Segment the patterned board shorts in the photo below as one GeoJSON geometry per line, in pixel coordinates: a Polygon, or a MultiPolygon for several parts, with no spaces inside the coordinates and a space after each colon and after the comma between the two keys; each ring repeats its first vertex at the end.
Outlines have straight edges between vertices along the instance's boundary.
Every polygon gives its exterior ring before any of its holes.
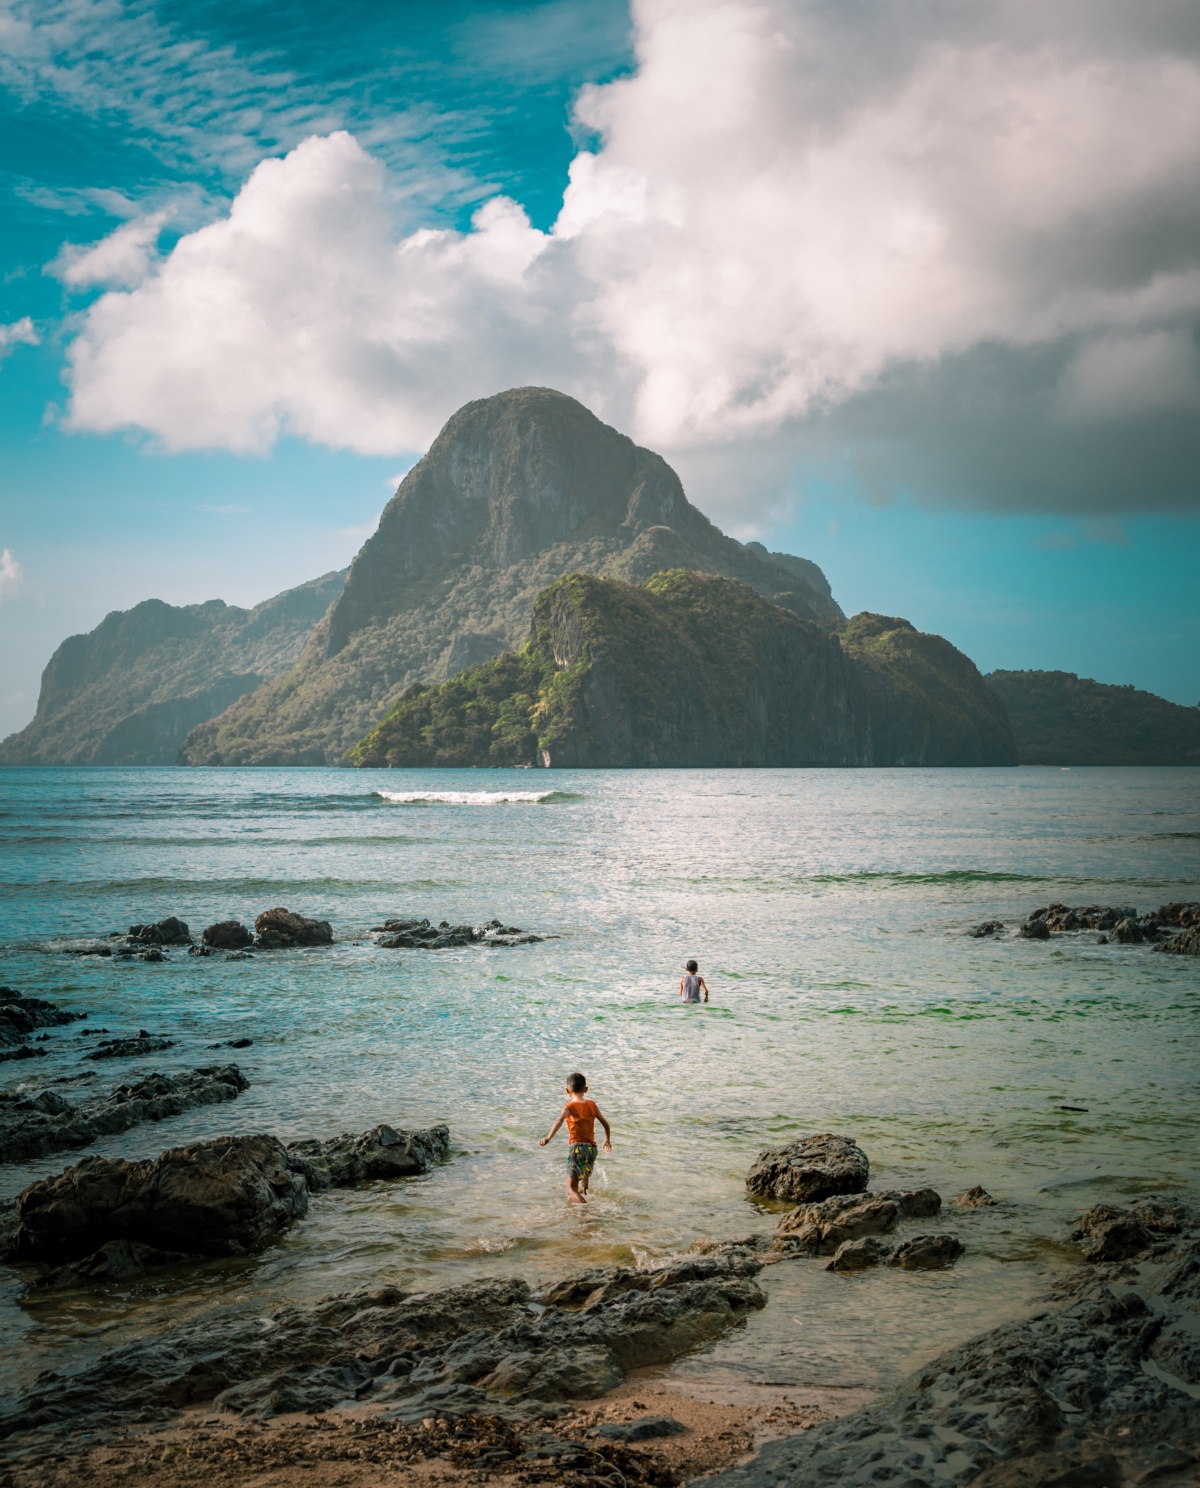
{"type": "Polygon", "coordinates": [[[570,1146],[568,1154],[568,1166],[570,1176],[580,1178],[590,1177],[597,1159],[598,1151],[596,1144],[592,1143],[581,1143],[570,1146]]]}

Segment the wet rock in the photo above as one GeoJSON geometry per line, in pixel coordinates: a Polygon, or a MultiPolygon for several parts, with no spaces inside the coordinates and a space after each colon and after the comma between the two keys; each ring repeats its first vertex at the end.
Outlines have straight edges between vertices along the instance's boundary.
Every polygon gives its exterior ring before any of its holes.
{"type": "Polygon", "coordinates": [[[144,1029],[134,1037],[106,1039],[101,1041],[97,1047],[83,1057],[91,1062],[112,1058],[139,1056],[162,1051],[175,1046],[175,1041],[150,1034],[144,1029]]]}
{"type": "Polygon", "coordinates": [[[685,1433],[687,1428],[674,1418],[669,1416],[649,1415],[629,1422],[609,1422],[599,1426],[597,1434],[606,1439],[632,1443],[669,1437],[685,1433]]]}
{"type": "Polygon", "coordinates": [[[1146,1369],[1159,1345],[1169,1352],[1177,1338],[1199,1336],[1196,1298],[1160,1290],[1161,1311],[1151,1310],[1138,1292],[1115,1293],[1093,1274],[1070,1299],[1041,1309],[1035,1317],[1005,1326],[941,1355],[864,1409],[765,1446],[752,1461],[708,1480],[708,1488],[778,1488],[812,1484],[832,1488],[943,1484],[963,1488],[1112,1488],[1151,1481],[1182,1485],[1196,1480],[1200,1451],[1200,1397],[1146,1369]]]}
{"type": "Polygon", "coordinates": [[[988,920],[972,928],[968,933],[975,938],[985,938],[1000,932],[1004,929],[1004,923],[997,920],[988,920]]]}
{"type": "Polygon", "coordinates": [[[1083,1253],[1085,1260],[1094,1263],[1118,1263],[1135,1259],[1145,1254],[1155,1243],[1155,1236],[1147,1225],[1130,1210],[1102,1204],[1091,1207],[1081,1218],[1075,1238],[1086,1240],[1083,1253]]]}
{"type": "Polygon", "coordinates": [[[1113,928],[1111,938],[1120,944],[1141,944],[1145,938],[1142,928],[1135,919],[1126,917],[1118,921],[1113,928]]]}
{"type": "Polygon", "coordinates": [[[932,1188],[914,1191],[885,1191],[833,1196],[818,1203],[799,1206],[781,1219],[776,1230],[777,1241],[787,1236],[791,1253],[831,1256],[847,1241],[888,1232],[901,1220],[931,1217],[941,1211],[941,1197],[932,1188]]]}
{"type": "Polygon", "coordinates": [[[153,1074],[141,1080],[118,1086],[110,1094],[86,1099],[74,1106],[57,1094],[46,1090],[34,1098],[0,1095],[0,1162],[24,1161],[59,1150],[86,1146],[100,1136],[122,1132],[146,1121],[160,1121],[197,1106],[212,1104],[234,1099],[250,1085],[235,1065],[205,1067],[175,1075],[153,1074]]]}
{"type": "Polygon", "coordinates": [[[214,1050],[226,1047],[236,1049],[252,1047],[254,1040],[248,1037],[234,1039],[217,1042],[208,1046],[208,1048],[214,1050]]]}
{"type": "Polygon", "coordinates": [[[783,1147],[761,1152],[747,1174],[746,1188],[756,1196],[799,1203],[818,1201],[833,1195],[860,1193],[866,1188],[869,1177],[869,1163],[865,1154],[852,1139],[832,1134],[821,1134],[802,1139],[783,1147]]]}
{"type": "Polygon", "coordinates": [[[1040,918],[1032,918],[1020,926],[1019,933],[1021,938],[1037,940],[1048,940],[1050,936],[1050,930],[1045,920],[1040,918]]]}
{"type": "Polygon", "coordinates": [[[944,1234],[915,1236],[900,1243],[886,1261],[889,1266],[909,1270],[921,1270],[942,1269],[952,1264],[964,1253],[965,1247],[956,1237],[944,1234]]]}
{"type": "Polygon", "coordinates": [[[955,1196],[951,1202],[956,1207],[962,1209],[978,1209],[996,1206],[997,1202],[982,1186],[977,1185],[955,1196]]]}
{"type": "Polygon", "coordinates": [[[333,1187],[342,1187],[375,1179],[391,1179],[422,1174],[446,1158],[449,1151],[449,1129],[445,1125],[417,1131],[398,1131],[387,1125],[381,1125],[364,1134],[347,1134],[326,1141],[306,1140],[292,1143],[287,1147],[288,1160],[294,1170],[303,1174],[311,1190],[316,1192],[333,1187]]]}
{"type": "Polygon", "coordinates": [[[34,1284],[39,1290],[69,1288],[92,1285],[98,1282],[127,1279],[143,1273],[148,1269],[185,1263],[196,1258],[181,1252],[164,1251],[151,1246],[125,1240],[116,1240],[105,1243],[89,1256],[56,1268],[36,1280],[34,1284]]]}
{"type": "Polygon", "coordinates": [[[137,958],[144,962],[154,962],[161,963],[166,959],[161,950],[156,946],[150,946],[137,958]]]}
{"type": "Polygon", "coordinates": [[[17,1251],[21,1259],[59,1264],[88,1257],[111,1240],[126,1240],[163,1250],[209,1255],[229,1255],[260,1250],[306,1210],[308,1191],[303,1177],[290,1168],[285,1147],[271,1136],[240,1136],[187,1144],[141,1162],[88,1157],[58,1175],[28,1185],[16,1202],[21,1226],[17,1251]]]}
{"type": "Polygon", "coordinates": [[[832,1272],[843,1273],[857,1272],[877,1266],[887,1260],[892,1255],[892,1246],[874,1236],[866,1236],[862,1238],[847,1240],[840,1244],[825,1269],[832,1272]]]}
{"type": "Polygon", "coordinates": [[[1174,1235],[1191,1226],[1196,1218],[1190,1207],[1174,1196],[1147,1195],[1137,1198],[1128,1206],[1129,1212],[1149,1229],[1158,1233],[1174,1235]]]}
{"type": "Polygon", "coordinates": [[[1165,952],[1170,954],[1200,956],[1200,928],[1191,928],[1178,935],[1155,945],[1153,949],[1157,952],[1165,952]]]}
{"type": "Polygon", "coordinates": [[[35,1048],[30,1045],[20,1045],[14,1048],[6,1048],[0,1049],[0,1063],[26,1060],[31,1058],[44,1056],[48,1051],[42,1048],[35,1048]]]}
{"type": "Polygon", "coordinates": [[[201,958],[210,957],[214,954],[213,949],[206,945],[196,945],[194,944],[188,947],[188,955],[201,958]]]}
{"type": "Polygon", "coordinates": [[[231,919],[213,924],[204,930],[202,936],[202,945],[212,950],[241,950],[253,944],[253,934],[248,928],[239,922],[231,919]]]}
{"type": "Polygon", "coordinates": [[[281,1309],[269,1320],[222,1311],[196,1318],[170,1333],[123,1345],[67,1375],[43,1374],[18,1397],[0,1406],[0,1435],[59,1421],[153,1419],[189,1405],[212,1403],[223,1409],[266,1417],[288,1409],[319,1410],[365,1398],[404,1420],[418,1422],[437,1415],[536,1418],[556,1401],[591,1397],[617,1383],[629,1370],[661,1365],[725,1333],[766,1302],[747,1261],[697,1257],[653,1273],[615,1270],[590,1274],[585,1307],[533,1300],[527,1283],[514,1279],[473,1283],[422,1295],[392,1287],[281,1309]]]}
{"type": "Polygon", "coordinates": [[[170,916],[154,924],[139,924],[130,926],[127,936],[128,940],[148,945],[161,946],[191,943],[191,935],[187,924],[174,916],[170,916]]]}
{"type": "Polygon", "coordinates": [[[284,908],[276,908],[259,914],[255,922],[256,946],[264,950],[287,949],[331,944],[334,939],[329,921],[311,919],[284,908]]]}
{"type": "MultiPolygon", "coordinates": [[[[64,1025],[87,1018],[87,1014],[65,1011],[49,1001],[24,996],[12,988],[0,986],[0,1060],[5,1052],[25,1043],[30,1035],[42,1029],[64,1025]]],[[[10,1058],[30,1058],[43,1051],[30,1051],[26,1053],[8,1054],[10,1058]]]]}
{"type": "Polygon", "coordinates": [[[1155,912],[1157,920],[1164,925],[1176,927],[1180,929],[1200,928],[1200,902],[1172,902],[1162,906],[1155,912]]]}
{"type": "Polygon", "coordinates": [[[388,919],[371,931],[378,936],[377,945],[385,949],[417,949],[436,950],[479,944],[502,947],[542,942],[545,937],[494,920],[475,926],[464,924],[453,926],[445,921],[434,927],[428,919],[388,919]]]}

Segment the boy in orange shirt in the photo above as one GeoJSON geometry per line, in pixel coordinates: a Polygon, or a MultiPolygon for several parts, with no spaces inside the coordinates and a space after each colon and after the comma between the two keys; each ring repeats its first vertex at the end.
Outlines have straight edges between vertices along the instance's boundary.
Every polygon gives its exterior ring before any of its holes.
{"type": "Polygon", "coordinates": [[[588,1087],[583,1075],[577,1072],[569,1075],[566,1082],[567,1101],[549,1133],[538,1142],[542,1147],[551,1141],[565,1121],[568,1135],[568,1196],[571,1203],[585,1203],[590,1178],[598,1154],[595,1139],[595,1123],[598,1119],[606,1134],[603,1149],[606,1154],[612,1152],[610,1127],[595,1101],[585,1098],[588,1087]]]}

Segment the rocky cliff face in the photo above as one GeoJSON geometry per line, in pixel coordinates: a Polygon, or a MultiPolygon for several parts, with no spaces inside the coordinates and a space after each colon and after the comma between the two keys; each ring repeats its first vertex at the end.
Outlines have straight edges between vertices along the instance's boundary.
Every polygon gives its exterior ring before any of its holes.
{"type": "Polygon", "coordinates": [[[816,565],[727,538],[688,502],[676,473],[662,459],[606,425],[573,399],[551,390],[524,387],[467,405],[448,422],[422,461],[407,476],[350,570],[345,590],[295,667],[192,733],[182,758],[200,764],[338,762],[409,684],[441,680],[523,642],[537,594],[567,573],[593,573],[640,582],[665,568],[682,567],[734,578],[810,620],[837,621],[842,615],[816,565]]]}
{"type": "Polygon", "coordinates": [[[644,588],[587,575],[571,575],[538,596],[529,643],[438,686],[412,686],[352,754],[356,765],[441,766],[673,767],[1012,764],[1016,759],[1003,714],[970,661],[939,637],[922,636],[905,623],[866,615],[846,624],[846,639],[738,582],[677,569],[656,575],[644,588]],[[860,653],[874,643],[881,659],[864,660],[860,653]]]}
{"type": "Polygon", "coordinates": [[[92,632],[67,638],[44,669],[36,716],[25,729],[0,743],[0,764],[174,764],[183,740],[192,729],[297,660],[312,629],[342,589],[344,570],[282,593],[248,611],[216,600],[181,608],[150,599],[127,611],[113,612],[92,632]]]}
{"type": "Polygon", "coordinates": [[[985,680],[1007,707],[1021,764],[1070,766],[1135,765],[1200,765],[1200,707],[1186,707],[1133,687],[1103,684],[1064,671],[993,671],[985,680]]]}

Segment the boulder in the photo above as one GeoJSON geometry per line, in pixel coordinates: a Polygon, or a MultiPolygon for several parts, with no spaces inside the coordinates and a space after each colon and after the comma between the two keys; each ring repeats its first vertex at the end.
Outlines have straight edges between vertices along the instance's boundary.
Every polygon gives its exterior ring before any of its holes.
{"type": "Polygon", "coordinates": [[[995,1206],[997,1202],[982,1186],[977,1185],[955,1196],[952,1202],[955,1207],[962,1209],[977,1209],[995,1206]]]}
{"type": "Polygon", "coordinates": [[[259,1250],[307,1210],[307,1188],[304,1178],[290,1167],[285,1147],[272,1136],[222,1137],[170,1149],[154,1159],[137,1162],[105,1158],[86,1158],[61,1174],[30,1184],[17,1199],[17,1210],[21,1226],[17,1250],[22,1259],[60,1263],[90,1256],[110,1240],[127,1240],[162,1250],[207,1255],[230,1255],[259,1250]]]}
{"type": "Polygon", "coordinates": [[[181,944],[192,944],[188,925],[173,915],[151,924],[136,924],[129,927],[127,940],[147,945],[157,946],[181,944]]]}
{"type": "Polygon", "coordinates": [[[186,1263],[195,1258],[180,1252],[170,1252],[127,1240],[108,1241],[91,1255],[56,1268],[38,1279],[34,1284],[38,1289],[58,1289],[93,1285],[98,1282],[127,1279],[144,1273],[147,1269],[186,1263]]]}
{"type": "Polygon", "coordinates": [[[130,1057],[159,1052],[174,1047],[175,1041],[150,1034],[143,1028],[135,1037],[117,1038],[101,1040],[97,1047],[83,1057],[91,1062],[112,1058],[130,1057]]]}
{"type": "Polygon", "coordinates": [[[600,1426],[597,1433],[601,1438],[629,1443],[660,1439],[685,1433],[688,1428],[671,1416],[648,1415],[628,1422],[608,1422],[600,1426]]]}
{"type": "Polygon", "coordinates": [[[1022,938],[1037,940],[1048,940],[1050,936],[1050,930],[1045,920],[1038,918],[1033,918],[1020,925],[1019,934],[1022,938]]]}
{"type": "Polygon", "coordinates": [[[41,1029],[64,1025],[87,1018],[87,1013],[68,1012],[45,1000],[24,996],[11,987],[0,987],[0,1050],[21,1044],[33,1033],[41,1029]]]}
{"type": "Polygon", "coordinates": [[[965,1248],[962,1242],[953,1236],[944,1234],[914,1236],[898,1245],[887,1260],[888,1266],[911,1270],[942,1269],[952,1264],[964,1253],[965,1248]]]}
{"type": "Polygon", "coordinates": [[[331,944],[334,938],[329,921],[310,919],[284,908],[276,908],[261,913],[255,921],[256,947],[265,950],[285,949],[331,944]]]}
{"type": "Polygon", "coordinates": [[[747,1174],[746,1188],[757,1197],[801,1203],[817,1201],[833,1195],[860,1193],[866,1188],[869,1177],[869,1163],[865,1154],[852,1139],[832,1134],[820,1134],[801,1139],[786,1146],[761,1152],[747,1174]]]}
{"type": "MultiPolygon", "coordinates": [[[[1156,1237],[1146,1219],[1157,1220],[1160,1216],[1150,1204],[1144,1205],[1141,1216],[1131,1209],[1100,1204],[1092,1207],[1081,1218],[1074,1238],[1085,1240],[1084,1259],[1093,1263],[1118,1263],[1141,1258],[1155,1243],[1156,1237]]],[[[1175,1221],[1173,1214],[1168,1223],[1175,1221]]],[[[1160,1228],[1156,1222],[1153,1229],[1160,1228]]]]}
{"type": "Polygon", "coordinates": [[[1172,902],[1162,906],[1155,912],[1157,920],[1163,924],[1173,926],[1181,929],[1200,928],[1200,902],[1172,902]]]}
{"type": "Polygon", "coordinates": [[[979,938],[989,937],[1004,930],[1004,923],[997,920],[988,920],[974,927],[968,932],[972,937],[979,938]]]}
{"type": "Polygon", "coordinates": [[[869,1269],[886,1261],[892,1255],[892,1247],[874,1236],[869,1235],[861,1238],[847,1240],[839,1245],[825,1269],[832,1272],[849,1273],[869,1269]]]}
{"type": "Polygon", "coordinates": [[[253,944],[253,935],[249,929],[238,921],[231,919],[211,925],[204,930],[202,936],[203,946],[215,950],[241,950],[253,944]]]}
{"type": "Polygon", "coordinates": [[[324,1141],[312,1139],[290,1143],[287,1148],[288,1160],[293,1169],[304,1176],[310,1189],[315,1192],[334,1187],[342,1187],[374,1179],[389,1179],[419,1175],[445,1159],[449,1151],[449,1129],[445,1125],[417,1131],[398,1131],[387,1125],[380,1125],[365,1134],[347,1134],[324,1141]]]}
{"type": "Polygon", "coordinates": [[[1126,917],[1118,921],[1112,929],[1111,938],[1120,944],[1141,944],[1145,938],[1142,928],[1135,919],[1126,917]]]}
{"type": "Polygon", "coordinates": [[[1200,956],[1200,928],[1193,927],[1180,934],[1154,945],[1155,952],[1165,952],[1170,954],[1200,956]]]}

